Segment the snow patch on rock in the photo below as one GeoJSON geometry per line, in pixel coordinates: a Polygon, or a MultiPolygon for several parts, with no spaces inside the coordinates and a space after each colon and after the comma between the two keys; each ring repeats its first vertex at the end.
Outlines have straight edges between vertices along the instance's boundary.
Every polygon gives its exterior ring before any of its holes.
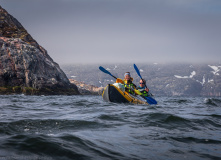
{"type": "Polygon", "coordinates": [[[189,78],[189,76],[184,76],[174,75],[175,77],[180,79],[185,78],[189,78]]]}
{"type": "Polygon", "coordinates": [[[196,75],[196,72],[194,71],[192,72],[191,73],[190,78],[194,78],[192,77],[196,75]]]}
{"type": "Polygon", "coordinates": [[[208,79],[208,83],[210,83],[214,81],[213,79],[208,79]]]}
{"type": "Polygon", "coordinates": [[[218,71],[219,72],[221,68],[221,66],[216,66],[208,65],[209,67],[213,69],[213,71],[210,71],[215,75],[219,75],[218,71]]]}
{"type": "Polygon", "coordinates": [[[193,78],[196,74],[196,72],[194,71],[192,71],[190,76],[185,76],[173,75],[177,78],[183,79],[182,78],[184,79],[191,78],[193,78]]]}
{"type": "Polygon", "coordinates": [[[201,83],[199,80],[195,80],[198,82],[203,86],[204,85],[206,81],[205,80],[205,76],[204,74],[202,81],[201,83]]]}

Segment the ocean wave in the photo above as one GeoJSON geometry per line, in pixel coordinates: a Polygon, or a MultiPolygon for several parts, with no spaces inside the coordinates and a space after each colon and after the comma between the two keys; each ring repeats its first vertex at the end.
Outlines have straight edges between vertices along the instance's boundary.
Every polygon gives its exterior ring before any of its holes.
{"type": "Polygon", "coordinates": [[[28,133],[43,134],[58,133],[62,131],[69,131],[67,130],[73,131],[81,129],[97,129],[101,127],[110,127],[103,123],[95,122],[96,121],[76,120],[68,120],[52,119],[44,120],[34,119],[36,120],[28,119],[24,119],[26,120],[22,120],[11,122],[0,122],[0,134],[5,134],[10,135],[15,134],[28,133]]]}
{"type": "Polygon", "coordinates": [[[179,116],[171,114],[165,113],[152,113],[148,114],[148,119],[158,121],[158,122],[169,123],[185,122],[190,122],[189,120],[179,116]]]}
{"type": "Polygon", "coordinates": [[[87,139],[78,135],[70,134],[62,134],[55,137],[48,136],[43,134],[37,135],[18,134],[20,135],[11,136],[3,140],[1,144],[2,149],[1,149],[4,154],[0,157],[8,156],[12,151],[14,155],[10,157],[16,159],[26,158],[30,159],[39,157],[46,159],[58,159],[71,160],[75,159],[79,160],[98,159],[111,160],[111,159],[115,160],[140,159],[130,155],[126,155],[114,150],[114,149],[104,146],[92,140],[87,139]]]}
{"type": "Polygon", "coordinates": [[[78,148],[79,144],[77,142],[70,147],[66,145],[64,141],[60,141],[51,137],[43,135],[15,135],[17,136],[12,136],[6,139],[2,144],[6,150],[6,146],[8,151],[4,151],[9,153],[12,152],[14,153],[14,158],[18,157],[22,157],[21,155],[28,155],[23,158],[28,157],[31,159],[35,157],[39,157],[37,155],[41,155],[40,157],[46,159],[71,159],[75,158],[81,160],[88,159],[91,157],[88,157],[84,154],[80,153],[78,148]]]}
{"type": "Polygon", "coordinates": [[[219,98],[211,98],[205,102],[203,97],[194,97],[190,98],[186,97],[168,97],[158,98],[160,105],[152,106],[125,104],[121,104],[104,102],[100,96],[28,96],[14,95],[12,96],[1,96],[0,107],[1,111],[0,118],[0,158],[11,159],[63,159],[61,160],[78,159],[125,160],[131,159],[135,160],[148,159],[220,159],[219,147],[221,143],[220,141],[221,115],[219,98]],[[211,104],[211,102],[217,105],[211,104]]]}
{"type": "MultiPolygon", "coordinates": [[[[208,116],[204,116],[200,119],[193,117],[195,116],[189,117],[183,117],[176,115],[165,113],[147,113],[149,114],[144,114],[140,116],[140,121],[138,122],[144,126],[155,126],[167,129],[180,129],[191,130],[189,129],[196,130],[201,130],[206,127],[211,129],[211,128],[215,129],[216,128],[220,128],[221,126],[220,119],[214,119],[214,115],[208,116]]],[[[219,117],[221,116],[216,115],[215,118],[219,117]]],[[[137,127],[139,128],[139,124],[137,127]]]]}
{"type": "Polygon", "coordinates": [[[113,115],[103,114],[97,117],[102,120],[116,121],[125,122],[125,120],[124,119],[119,116],[121,115],[115,115],[111,114],[113,115]]]}
{"type": "Polygon", "coordinates": [[[180,142],[189,143],[195,142],[196,143],[211,144],[221,144],[221,141],[220,140],[210,139],[202,139],[194,137],[169,137],[172,139],[180,142]]]}
{"type": "Polygon", "coordinates": [[[178,99],[173,99],[165,100],[165,102],[172,103],[184,104],[187,103],[192,103],[194,102],[189,99],[182,99],[178,98],[180,99],[176,98],[178,99]]]}
{"type": "Polygon", "coordinates": [[[212,98],[205,98],[204,101],[205,104],[208,105],[221,107],[221,100],[220,99],[212,98]]]}

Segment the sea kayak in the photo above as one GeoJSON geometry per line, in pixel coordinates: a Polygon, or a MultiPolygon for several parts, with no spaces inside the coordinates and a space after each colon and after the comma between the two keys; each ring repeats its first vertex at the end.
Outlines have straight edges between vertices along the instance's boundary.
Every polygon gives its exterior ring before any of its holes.
{"type": "Polygon", "coordinates": [[[102,95],[103,99],[106,101],[118,103],[125,103],[142,104],[149,105],[149,103],[147,103],[146,99],[145,99],[142,97],[138,95],[136,96],[131,94],[127,92],[122,90],[116,86],[112,84],[108,84],[105,88],[102,95]]]}

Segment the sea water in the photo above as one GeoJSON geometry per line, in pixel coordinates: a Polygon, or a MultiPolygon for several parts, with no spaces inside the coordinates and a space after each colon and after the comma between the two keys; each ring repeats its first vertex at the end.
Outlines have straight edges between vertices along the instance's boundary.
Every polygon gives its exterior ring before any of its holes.
{"type": "Polygon", "coordinates": [[[221,98],[189,97],[155,97],[159,104],[150,106],[143,105],[123,104],[104,102],[101,96],[36,96],[14,95],[4,95],[0,97],[0,160],[17,159],[33,160],[42,159],[47,160],[51,159],[72,160],[146,160],[196,160],[221,159],[221,98]]]}

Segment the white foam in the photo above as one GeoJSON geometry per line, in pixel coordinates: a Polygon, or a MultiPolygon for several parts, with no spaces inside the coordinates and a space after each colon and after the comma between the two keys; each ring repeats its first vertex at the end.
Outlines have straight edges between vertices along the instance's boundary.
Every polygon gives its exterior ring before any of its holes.
{"type": "Polygon", "coordinates": [[[26,132],[30,130],[31,129],[25,128],[24,131],[26,132]]]}
{"type": "Polygon", "coordinates": [[[143,72],[142,68],[141,70],[140,68],[140,72],[143,72]]]}
{"type": "Polygon", "coordinates": [[[112,70],[110,68],[106,68],[106,70],[112,70]]]}

